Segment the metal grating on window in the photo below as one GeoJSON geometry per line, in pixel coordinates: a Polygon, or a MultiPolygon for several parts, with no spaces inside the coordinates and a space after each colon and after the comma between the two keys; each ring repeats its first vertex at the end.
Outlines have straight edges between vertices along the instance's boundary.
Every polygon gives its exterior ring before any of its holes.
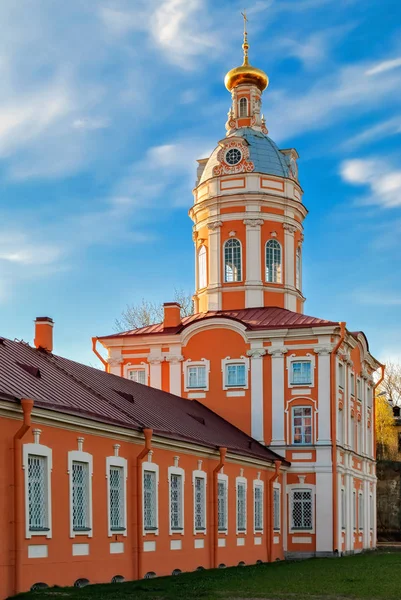
{"type": "Polygon", "coordinates": [[[227,487],[225,481],[218,481],[218,530],[227,530],[227,487]]]}
{"type": "Polygon", "coordinates": [[[89,513],[89,463],[73,462],[72,467],[72,479],[73,525],[73,531],[85,531],[90,530],[89,513]]]}
{"type": "Polygon", "coordinates": [[[280,529],[280,490],[276,488],[274,488],[273,495],[273,516],[274,530],[279,531],[280,529]]]}
{"type": "Polygon", "coordinates": [[[28,494],[29,516],[29,531],[45,530],[48,529],[48,517],[47,494],[47,458],[42,456],[28,455],[28,494]]]}
{"type": "Polygon", "coordinates": [[[254,507],[255,531],[263,531],[263,489],[261,485],[256,485],[254,489],[254,507]]]}
{"type": "Polygon", "coordinates": [[[293,522],[292,527],[295,529],[312,529],[312,494],[311,490],[293,491],[293,497],[292,518],[293,522]]]}
{"type": "Polygon", "coordinates": [[[110,466],[109,482],[110,502],[110,528],[112,531],[125,530],[124,492],[124,471],[123,467],[117,466],[110,466]]]}
{"type": "Polygon", "coordinates": [[[144,507],[144,526],[145,530],[153,530],[157,529],[157,515],[156,492],[156,473],[152,471],[144,471],[143,491],[144,499],[143,497],[144,507]]]}
{"type": "Polygon", "coordinates": [[[182,476],[175,474],[171,474],[170,479],[170,517],[171,529],[181,530],[183,528],[182,519],[182,476]]]}
{"type": "Polygon", "coordinates": [[[246,484],[243,482],[238,482],[237,487],[237,527],[238,531],[246,531],[246,484]]]}
{"type": "Polygon", "coordinates": [[[206,483],[204,477],[195,477],[194,487],[195,501],[194,499],[195,525],[195,529],[199,531],[203,531],[206,527],[205,508],[205,499],[206,501],[205,492],[205,485],[206,483]]]}

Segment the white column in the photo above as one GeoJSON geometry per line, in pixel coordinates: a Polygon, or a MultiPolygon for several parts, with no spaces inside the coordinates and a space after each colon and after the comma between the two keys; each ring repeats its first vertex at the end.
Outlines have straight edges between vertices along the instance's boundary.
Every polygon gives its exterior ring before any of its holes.
{"type": "Polygon", "coordinates": [[[272,366],[272,437],[271,446],[284,446],[286,438],[284,428],[285,403],[284,392],[284,378],[285,374],[284,355],[289,350],[284,347],[273,347],[267,350],[271,356],[272,366]]]}
{"type": "Polygon", "coordinates": [[[285,298],[285,307],[289,310],[296,311],[295,279],[295,247],[294,234],[297,229],[297,226],[287,223],[283,223],[284,235],[284,253],[285,275],[284,282],[286,287],[285,298]],[[289,292],[289,288],[294,291],[293,293],[289,292]]]}
{"type": "Polygon", "coordinates": [[[182,376],[181,361],[183,360],[183,356],[179,355],[171,355],[166,358],[170,366],[169,370],[170,380],[170,393],[181,396],[182,388],[182,376]]]}
{"type": "MultiPolygon", "coordinates": [[[[348,472],[345,476],[345,483],[346,505],[346,551],[349,552],[353,549],[353,520],[352,522],[353,506],[352,504],[353,500],[353,478],[348,472]]],[[[349,457],[347,454],[347,460],[349,457]]]]}
{"type": "Polygon", "coordinates": [[[159,356],[160,357],[149,355],[148,360],[150,367],[150,386],[158,389],[162,389],[162,371],[161,364],[163,360],[163,357],[159,356]]]}
{"type": "Polygon", "coordinates": [[[221,303],[221,293],[219,290],[221,283],[221,269],[220,265],[221,261],[221,240],[220,229],[222,225],[222,221],[218,220],[207,224],[209,231],[208,258],[208,278],[207,282],[208,294],[208,310],[219,310],[222,308],[221,303]]]}
{"type": "Polygon", "coordinates": [[[335,418],[337,423],[337,390],[335,397],[331,399],[330,388],[331,384],[330,361],[331,348],[327,346],[319,346],[313,349],[318,356],[318,404],[319,408],[318,415],[318,433],[317,444],[329,444],[332,442],[331,437],[331,402],[335,403],[336,411],[335,418]]]}
{"type": "Polygon", "coordinates": [[[319,466],[319,470],[316,474],[316,551],[323,553],[332,552],[333,548],[333,527],[332,525],[334,516],[333,512],[332,477],[331,466],[325,465],[319,466]]]}
{"type": "Polygon", "coordinates": [[[245,308],[256,307],[264,306],[262,277],[261,254],[261,227],[264,223],[263,219],[245,219],[243,222],[246,227],[246,276],[245,285],[246,289],[245,296],[245,308]]]}
{"type": "Polygon", "coordinates": [[[266,353],[266,350],[262,348],[248,350],[247,355],[251,358],[250,362],[251,378],[251,436],[255,439],[264,444],[264,411],[263,376],[263,357],[266,353]]]}
{"type": "MultiPolygon", "coordinates": [[[[363,548],[369,548],[370,534],[369,511],[370,506],[369,489],[369,481],[365,480],[363,483],[363,505],[364,509],[363,524],[363,548]]],[[[364,468],[365,474],[367,466],[365,462],[364,468]]]]}

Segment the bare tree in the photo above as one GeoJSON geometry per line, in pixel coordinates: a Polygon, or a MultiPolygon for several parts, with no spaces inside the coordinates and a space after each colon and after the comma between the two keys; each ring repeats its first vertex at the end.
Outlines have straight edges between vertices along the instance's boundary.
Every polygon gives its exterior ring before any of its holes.
{"type": "Polygon", "coordinates": [[[392,406],[401,406],[401,364],[390,361],[386,363],[384,380],[379,387],[379,393],[381,393],[392,406]]]}
{"type": "MultiPolygon", "coordinates": [[[[153,324],[163,322],[163,304],[154,302],[142,298],[139,303],[126,306],[125,310],[123,310],[120,318],[115,320],[115,324],[114,329],[118,332],[135,329],[153,324]]],[[[193,314],[194,310],[192,295],[186,293],[181,289],[175,289],[173,300],[181,305],[181,316],[184,317],[193,314]]]]}

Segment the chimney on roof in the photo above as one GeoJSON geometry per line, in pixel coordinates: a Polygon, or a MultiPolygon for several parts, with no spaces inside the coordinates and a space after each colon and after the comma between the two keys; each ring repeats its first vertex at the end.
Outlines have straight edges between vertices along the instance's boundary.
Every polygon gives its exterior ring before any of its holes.
{"type": "Polygon", "coordinates": [[[180,315],[181,308],[180,304],[176,302],[171,302],[169,303],[164,303],[163,308],[164,306],[164,316],[163,327],[164,329],[171,328],[177,328],[181,323],[181,313],[180,315]]]}
{"type": "Polygon", "coordinates": [[[35,321],[35,333],[34,344],[37,349],[41,348],[46,350],[52,353],[53,347],[53,329],[54,323],[52,319],[48,317],[37,317],[35,321]]]}

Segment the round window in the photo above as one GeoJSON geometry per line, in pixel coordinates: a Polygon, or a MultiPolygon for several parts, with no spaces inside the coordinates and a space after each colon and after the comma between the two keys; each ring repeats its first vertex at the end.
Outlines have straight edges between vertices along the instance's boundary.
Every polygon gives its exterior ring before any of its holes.
{"type": "Polygon", "coordinates": [[[226,152],[225,157],[226,162],[230,165],[234,165],[238,164],[241,160],[242,159],[242,155],[241,151],[237,148],[231,148],[226,152]]]}

